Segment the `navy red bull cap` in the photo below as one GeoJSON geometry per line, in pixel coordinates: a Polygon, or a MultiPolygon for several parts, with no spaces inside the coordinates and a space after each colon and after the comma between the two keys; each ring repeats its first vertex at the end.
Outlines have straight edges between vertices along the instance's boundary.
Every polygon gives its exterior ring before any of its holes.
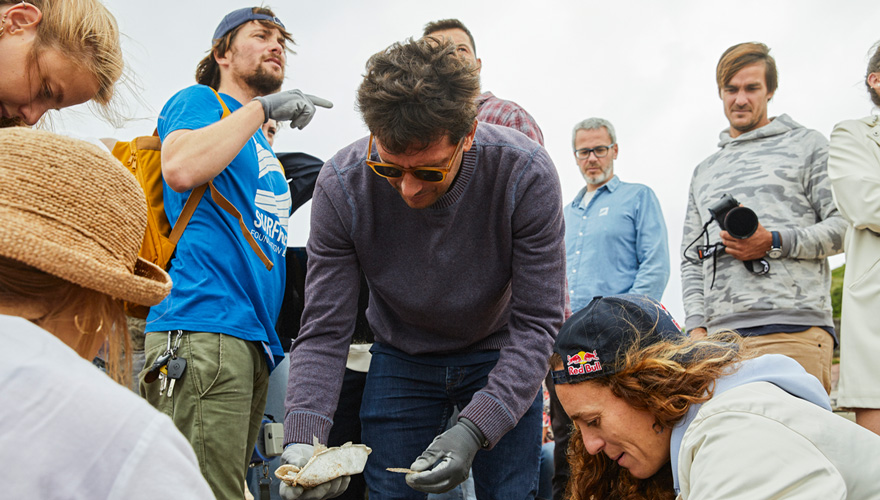
{"type": "Polygon", "coordinates": [[[570,317],[560,329],[553,350],[562,357],[563,369],[552,371],[554,384],[575,383],[610,375],[618,371],[620,362],[628,349],[636,343],[643,347],[665,340],[680,340],[685,336],[680,327],[662,304],[642,295],[625,294],[605,297],[595,297],[587,306],[570,317]]]}
{"type": "Polygon", "coordinates": [[[254,20],[269,20],[283,29],[285,28],[282,22],[276,17],[252,12],[254,7],[246,7],[231,12],[224,17],[216,29],[214,33],[213,39],[216,40],[221,38],[233,29],[247,22],[254,20]]]}

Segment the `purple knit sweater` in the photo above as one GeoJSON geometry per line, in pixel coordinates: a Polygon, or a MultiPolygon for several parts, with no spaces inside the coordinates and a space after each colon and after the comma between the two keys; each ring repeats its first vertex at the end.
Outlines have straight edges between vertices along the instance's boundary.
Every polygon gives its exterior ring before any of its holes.
{"type": "Polygon", "coordinates": [[[375,175],[365,163],[366,137],[339,152],[322,168],[313,197],[305,305],[301,331],[293,347],[286,405],[285,442],[311,443],[313,435],[326,442],[341,388],[346,358],[357,311],[359,269],[363,269],[371,289],[367,316],[376,340],[412,355],[446,354],[484,350],[500,350],[500,358],[486,385],[460,413],[477,425],[492,446],[517,423],[533,401],[545,375],[553,341],[563,321],[565,252],[561,192],[557,171],[545,149],[519,133],[498,126],[479,123],[473,148],[464,154],[461,169],[450,190],[432,206],[422,210],[410,209],[386,180],[375,175]]]}

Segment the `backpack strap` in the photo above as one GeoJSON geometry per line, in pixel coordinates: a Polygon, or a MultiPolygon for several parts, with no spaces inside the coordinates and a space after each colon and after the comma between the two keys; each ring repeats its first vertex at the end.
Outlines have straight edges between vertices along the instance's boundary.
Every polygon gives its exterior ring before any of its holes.
{"type": "MultiPolygon", "coordinates": [[[[211,196],[213,201],[227,212],[238,220],[243,234],[251,247],[264,264],[267,270],[271,271],[273,264],[265,254],[262,249],[258,244],[249,231],[244,221],[242,216],[235,206],[224,197],[215,187],[211,181],[208,184],[211,190],[211,196]]],[[[204,188],[204,185],[199,187],[204,188]]],[[[205,189],[202,189],[203,194],[205,189]]]]}
{"type": "MultiPolygon", "coordinates": [[[[223,196],[214,186],[212,181],[194,188],[187,200],[175,224],[169,237],[170,241],[176,246],[205,192],[210,186],[212,199],[218,206],[238,220],[242,233],[252,249],[270,272],[273,268],[273,264],[248,230],[242,216],[236,207],[223,196]]],[[[231,113],[217,91],[211,88],[223,109],[221,120],[231,113]]]]}
{"type": "Polygon", "coordinates": [[[206,183],[193,189],[184,206],[170,234],[169,239],[172,244],[176,246],[198,205],[207,187],[206,183]]]}

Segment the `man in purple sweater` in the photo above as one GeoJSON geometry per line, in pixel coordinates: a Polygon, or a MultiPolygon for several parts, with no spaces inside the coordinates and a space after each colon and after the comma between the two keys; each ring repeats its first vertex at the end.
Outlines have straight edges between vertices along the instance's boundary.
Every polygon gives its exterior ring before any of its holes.
{"type": "MultiPolygon", "coordinates": [[[[394,45],[370,58],[357,103],[371,134],[337,153],[322,169],[313,197],[306,303],[301,330],[292,352],[282,462],[303,465],[313,452],[313,436],[326,442],[338,396],[357,309],[359,273],[362,269],[371,288],[367,316],[376,340],[361,409],[364,443],[372,448],[365,473],[371,499],[424,497],[424,492],[445,492],[464,480],[472,464],[479,499],[535,497],[541,439],[541,385],[554,338],[563,320],[565,254],[560,185],[555,167],[544,148],[513,130],[476,122],[479,77],[474,67],[456,56],[454,44],[419,40],[394,45]],[[458,424],[444,430],[455,406],[461,408],[458,424]],[[385,471],[389,467],[408,467],[418,472],[403,475],[385,471]]],[[[286,499],[332,498],[347,486],[342,477],[307,490],[281,485],[286,499]]]]}

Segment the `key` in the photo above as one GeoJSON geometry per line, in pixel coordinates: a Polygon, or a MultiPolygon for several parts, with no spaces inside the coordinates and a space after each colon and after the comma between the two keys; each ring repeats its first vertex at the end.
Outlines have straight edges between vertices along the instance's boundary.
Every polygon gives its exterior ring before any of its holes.
{"type": "Polygon", "coordinates": [[[170,359],[172,355],[172,351],[167,351],[157,358],[151,366],[150,370],[146,374],[144,378],[144,383],[151,383],[158,379],[160,371],[160,369],[166,365],[170,359]]]}
{"type": "Polygon", "coordinates": [[[186,360],[180,356],[169,361],[168,366],[168,377],[170,380],[167,396],[171,398],[176,380],[182,377],[186,368],[186,360]]]}
{"type": "Polygon", "coordinates": [[[164,392],[167,386],[168,382],[167,370],[167,366],[163,365],[159,371],[159,376],[162,381],[159,394],[161,396],[164,392]]]}

